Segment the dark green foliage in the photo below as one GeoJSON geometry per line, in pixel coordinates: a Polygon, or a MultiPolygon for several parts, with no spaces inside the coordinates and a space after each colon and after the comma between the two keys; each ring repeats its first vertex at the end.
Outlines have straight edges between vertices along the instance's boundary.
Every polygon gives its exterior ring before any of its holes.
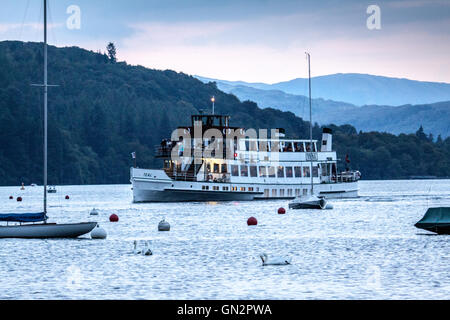
{"type": "Polygon", "coordinates": [[[116,63],[117,61],[116,54],[117,54],[115,45],[113,44],[115,43],[110,42],[107,46],[108,57],[111,63],[116,63]]]}
{"type": "MultiPolygon", "coordinates": [[[[191,114],[210,109],[210,97],[216,96],[216,113],[232,115],[232,125],[258,129],[284,127],[288,136],[305,138],[309,136],[308,123],[289,112],[283,112],[269,108],[261,110],[251,101],[240,102],[235,96],[219,91],[214,83],[204,84],[191,76],[167,70],[163,71],[119,63],[112,64],[106,55],[87,51],[76,47],[66,48],[49,47],[49,82],[60,86],[49,89],[49,184],[84,184],[127,183],[129,179],[129,168],[132,164],[130,153],[136,150],[138,167],[160,167],[161,163],[153,156],[153,148],[176,127],[189,124],[191,114]]],[[[16,185],[22,182],[28,183],[42,183],[42,89],[29,86],[33,83],[43,83],[42,43],[0,42],[0,185],[16,185]]],[[[412,135],[395,136],[383,133],[359,133],[351,126],[332,126],[335,131],[334,143],[340,158],[344,160],[346,154],[350,155],[352,169],[359,169],[365,178],[399,178],[411,175],[427,175],[450,176],[450,138],[433,143],[425,134],[425,139],[412,135]]],[[[316,124],[313,129],[315,138],[320,138],[321,128],[316,124]]]]}

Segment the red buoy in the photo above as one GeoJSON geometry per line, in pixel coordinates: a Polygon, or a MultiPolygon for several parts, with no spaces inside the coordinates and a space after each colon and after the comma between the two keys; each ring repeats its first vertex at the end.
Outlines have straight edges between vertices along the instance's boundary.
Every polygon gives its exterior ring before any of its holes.
{"type": "Polygon", "coordinates": [[[12,196],[10,196],[9,199],[12,200],[15,198],[12,196]]]}
{"type": "Polygon", "coordinates": [[[70,199],[69,195],[66,195],[65,199],[68,200],[70,199]]]}
{"type": "Polygon", "coordinates": [[[22,200],[22,197],[18,197],[17,200],[17,202],[22,202],[23,198],[22,200]]]}
{"type": "Polygon", "coordinates": [[[256,226],[258,223],[256,218],[254,217],[250,217],[247,221],[248,226],[256,226]]]}
{"type": "Polygon", "coordinates": [[[119,221],[119,217],[115,214],[112,214],[110,217],[110,222],[117,222],[119,221]]]}
{"type": "Polygon", "coordinates": [[[279,208],[278,210],[278,214],[286,214],[286,210],[283,208],[279,208]]]}

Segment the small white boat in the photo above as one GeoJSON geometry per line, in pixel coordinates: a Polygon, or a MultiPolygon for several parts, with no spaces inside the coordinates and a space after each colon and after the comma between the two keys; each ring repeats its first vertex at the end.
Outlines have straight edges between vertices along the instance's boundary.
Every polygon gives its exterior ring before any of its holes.
{"type": "MultiPolygon", "coordinates": [[[[299,196],[289,203],[289,209],[320,209],[322,210],[327,208],[327,201],[322,197],[316,196],[314,192],[313,175],[314,174],[310,174],[311,179],[310,186],[310,193],[308,194],[299,196]]],[[[310,57],[309,53],[306,53],[308,62],[309,78],[309,96],[310,118],[310,136],[311,146],[313,141],[312,134],[312,113],[311,90],[311,82],[310,61],[310,57]]],[[[313,159],[318,157],[312,153],[307,154],[311,160],[311,167],[313,167],[313,159]]]]}
{"type": "Polygon", "coordinates": [[[296,198],[292,201],[289,204],[289,208],[292,209],[320,209],[322,210],[327,208],[327,201],[322,197],[318,197],[315,195],[308,195],[304,196],[301,196],[296,198]]]}
{"type": "Polygon", "coordinates": [[[92,231],[98,223],[94,222],[85,222],[87,223],[65,224],[56,224],[48,223],[32,224],[9,226],[0,226],[0,238],[11,238],[34,239],[59,238],[76,238],[92,231]]]}

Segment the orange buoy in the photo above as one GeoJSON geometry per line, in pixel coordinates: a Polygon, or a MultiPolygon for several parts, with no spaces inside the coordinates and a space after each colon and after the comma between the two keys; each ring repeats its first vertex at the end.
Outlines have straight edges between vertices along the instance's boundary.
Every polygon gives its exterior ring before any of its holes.
{"type": "Polygon", "coordinates": [[[22,200],[22,197],[18,197],[17,200],[17,202],[22,202],[23,198],[22,200]]]}
{"type": "Polygon", "coordinates": [[[286,210],[283,208],[279,208],[278,210],[278,214],[286,214],[286,210]]]}
{"type": "Polygon", "coordinates": [[[247,221],[248,226],[256,226],[258,223],[257,219],[254,217],[250,217],[247,221]]]}
{"type": "Polygon", "coordinates": [[[119,217],[115,214],[112,214],[109,219],[110,219],[110,222],[117,222],[119,221],[119,217]]]}
{"type": "Polygon", "coordinates": [[[65,198],[67,200],[71,199],[70,198],[69,195],[66,195],[65,198]]]}

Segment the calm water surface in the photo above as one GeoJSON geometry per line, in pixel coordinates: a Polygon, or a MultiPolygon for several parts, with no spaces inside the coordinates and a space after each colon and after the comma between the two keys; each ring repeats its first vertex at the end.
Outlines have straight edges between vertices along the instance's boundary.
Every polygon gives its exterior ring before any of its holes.
{"type": "MultiPolygon", "coordinates": [[[[323,211],[289,211],[283,216],[277,215],[277,208],[288,206],[288,201],[207,203],[132,204],[130,185],[104,186],[76,186],[58,187],[58,193],[49,195],[49,215],[54,222],[98,221],[108,232],[107,240],[91,240],[89,236],[76,240],[0,240],[0,299],[448,299],[450,295],[450,236],[436,236],[413,227],[429,206],[450,206],[450,180],[425,180],[421,181],[364,181],[360,183],[360,199],[333,200],[334,209],[323,211]],[[259,254],[264,252],[270,255],[292,257],[292,266],[262,267],[259,254]],[[152,240],[153,257],[139,256],[132,254],[133,240],[152,240]],[[172,229],[166,233],[158,233],[157,224],[163,218],[170,222],[172,229]],[[247,227],[246,219],[254,215],[260,223],[257,227],[247,227]],[[108,216],[115,212],[120,218],[119,223],[109,223],[108,216]],[[100,209],[99,217],[89,217],[89,211],[94,207],[100,209]],[[70,196],[70,200],[64,200],[66,194],[70,196]]],[[[0,212],[31,212],[41,210],[42,187],[28,187],[23,192],[17,187],[0,188],[0,212]],[[7,199],[11,195],[24,197],[22,203],[7,199]]]]}

